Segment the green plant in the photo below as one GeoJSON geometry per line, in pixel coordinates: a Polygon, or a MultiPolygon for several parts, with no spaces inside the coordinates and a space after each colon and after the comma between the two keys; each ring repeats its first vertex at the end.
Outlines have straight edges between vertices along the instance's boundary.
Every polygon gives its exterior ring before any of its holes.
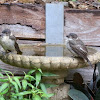
{"type": "Polygon", "coordinates": [[[12,72],[3,70],[1,71],[5,73],[7,77],[5,79],[5,77],[1,72],[0,75],[1,78],[0,79],[1,84],[0,89],[0,100],[49,100],[50,97],[54,95],[55,94],[48,94],[47,91],[46,87],[49,85],[49,87],[52,87],[57,85],[47,84],[41,83],[41,77],[44,76],[52,76],[56,74],[48,73],[43,73],[41,69],[35,69],[30,71],[26,74],[24,71],[24,76],[22,77],[18,76],[14,76],[14,74],[12,72]]]}
{"type": "MultiPolygon", "coordinates": [[[[75,73],[73,78],[73,82],[71,84],[70,82],[71,88],[68,93],[69,96],[74,100],[100,100],[100,75],[97,75],[96,74],[96,69],[97,65],[99,69],[100,66],[100,63],[96,64],[95,65],[93,75],[93,77],[90,83],[88,84],[85,83],[82,77],[79,73],[75,73]]],[[[99,70],[99,74],[100,74],[100,68],[99,70]]]]}

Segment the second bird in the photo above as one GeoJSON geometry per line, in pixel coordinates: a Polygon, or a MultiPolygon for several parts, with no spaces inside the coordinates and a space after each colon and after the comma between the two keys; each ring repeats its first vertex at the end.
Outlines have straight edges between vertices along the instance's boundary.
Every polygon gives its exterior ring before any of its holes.
{"type": "Polygon", "coordinates": [[[0,43],[1,45],[7,53],[10,52],[18,51],[17,52],[17,54],[22,54],[22,53],[17,43],[16,38],[11,32],[10,29],[7,29],[3,30],[0,36],[0,43]]]}
{"type": "Polygon", "coordinates": [[[78,38],[77,34],[74,33],[70,33],[70,34],[65,37],[67,37],[67,41],[66,45],[68,49],[74,56],[78,56],[82,58],[88,62],[91,67],[92,67],[92,65],[90,61],[87,56],[88,55],[88,51],[86,47],[82,41],[78,38]]]}

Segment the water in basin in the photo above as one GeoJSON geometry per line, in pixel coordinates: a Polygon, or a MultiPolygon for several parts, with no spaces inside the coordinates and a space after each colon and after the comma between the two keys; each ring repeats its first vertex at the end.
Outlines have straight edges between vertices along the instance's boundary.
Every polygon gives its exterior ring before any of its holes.
{"type": "MultiPolygon", "coordinates": [[[[66,47],[65,45],[43,45],[39,46],[35,45],[21,45],[20,47],[23,52],[23,55],[38,56],[42,56],[57,57],[63,57],[64,56],[71,57],[72,55],[66,47]]],[[[96,50],[92,48],[88,47],[89,54],[92,54],[96,52],[96,50]]]]}

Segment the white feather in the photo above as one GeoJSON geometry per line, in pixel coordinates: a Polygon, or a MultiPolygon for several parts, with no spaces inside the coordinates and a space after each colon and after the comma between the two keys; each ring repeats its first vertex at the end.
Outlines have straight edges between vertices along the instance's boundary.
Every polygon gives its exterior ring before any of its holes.
{"type": "Polygon", "coordinates": [[[16,42],[10,39],[9,40],[9,36],[2,36],[0,39],[0,43],[4,49],[5,50],[9,50],[14,51],[15,49],[14,45],[15,43],[16,42]]]}

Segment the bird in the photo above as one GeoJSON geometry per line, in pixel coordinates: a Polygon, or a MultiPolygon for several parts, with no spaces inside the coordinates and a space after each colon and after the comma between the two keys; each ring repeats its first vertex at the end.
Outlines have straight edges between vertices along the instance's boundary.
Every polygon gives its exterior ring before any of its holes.
{"type": "Polygon", "coordinates": [[[12,33],[10,29],[4,29],[1,34],[0,37],[0,44],[6,52],[7,53],[17,51],[17,54],[22,54],[22,52],[19,47],[18,42],[17,44],[16,38],[12,33]]]}
{"type": "Polygon", "coordinates": [[[88,51],[86,47],[82,41],[82,40],[79,39],[78,35],[74,33],[70,33],[70,34],[65,37],[67,37],[66,44],[67,49],[74,55],[72,56],[79,57],[80,57],[87,61],[90,66],[92,67],[92,65],[89,59],[88,58],[88,51]]]}

